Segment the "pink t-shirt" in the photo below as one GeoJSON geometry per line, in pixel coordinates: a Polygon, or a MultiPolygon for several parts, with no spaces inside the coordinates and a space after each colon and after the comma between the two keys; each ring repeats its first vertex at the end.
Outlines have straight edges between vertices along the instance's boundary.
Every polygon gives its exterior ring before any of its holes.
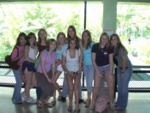
{"type": "MultiPolygon", "coordinates": [[[[45,66],[46,72],[49,72],[51,69],[52,64],[55,62],[56,56],[55,52],[51,53],[50,53],[46,50],[45,50],[41,52],[40,56],[41,58],[45,58],[45,66]]],[[[40,63],[37,69],[37,72],[43,73],[43,72],[42,68],[41,63],[40,63]]]]}
{"type": "MultiPolygon", "coordinates": [[[[11,59],[15,58],[16,56],[17,58],[17,53],[19,55],[20,55],[20,53],[24,51],[24,46],[17,46],[17,47],[16,49],[16,47],[14,48],[12,52],[11,59]],[[17,48],[18,48],[19,50],[19,54],[16,52],[18,52],[18,51],[17,48]]],[[[17,64],[21,66],[24,60],[23,61],[23,57],[21,58],[20,59],[17,64]]]]}
{"type": "Polygon", "coordinates": [[[14,48],[12,52],[11,59],[15,58],[15,56],[16,58],[18,53],[17,52],[18,50],[17,49],[18,47],[19,51],[19,55],[22,51],[23,53],[24,47],[25,46],[17,46],[17,48],[16,47],[14,48]]]}

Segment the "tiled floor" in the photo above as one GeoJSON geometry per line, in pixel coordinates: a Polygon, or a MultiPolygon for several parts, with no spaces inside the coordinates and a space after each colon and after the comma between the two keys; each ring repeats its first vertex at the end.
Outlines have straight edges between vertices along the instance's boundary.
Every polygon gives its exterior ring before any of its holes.
{"type": "MultiPolygon", "coordinates": [[[[68,99],[66,103],[58,102],[57,100],[56,106],[52,108],[48,108],[46,107],[39,109],[36,104],[28,104],[24,102],[23,104],[17,105],[12,104],[11,99],[12,94],[13,90],[13,88],[4,87],[0,87],[0,113],[68,113],[67,109],[68,105],[68,99]]],[[[102,113],[150,113],[150,93],[130,93],[129,96],[129,103],[127,109],[124,111],[112,111],[108,108],[102,113]]],[[[94,111],[90,111],[90,110],[84,107],[85,106],[84,104],[80,104],[80,109],[81,109],[80,113],[95,113],[94,111]]],[[[31,89],[33,90],[31,92],[33,97],[35,97],[35,89],[31,89]]],[[[83,99],[86,99],[86,92],[83,92],[83,99]]]]}

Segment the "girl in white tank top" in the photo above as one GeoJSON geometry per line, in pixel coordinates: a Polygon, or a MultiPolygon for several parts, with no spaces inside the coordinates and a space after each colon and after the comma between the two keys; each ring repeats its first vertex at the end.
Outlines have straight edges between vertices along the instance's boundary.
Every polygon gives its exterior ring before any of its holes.
{"type": "Polygon", "coordinates": [[[29,103],[33,103],[37,102],[30,96],[30,89],[34,86],[35,86],[36,83],[35,74],[34,72],[36,71],[34,67],[34,62],[35,64],[36,57],[38,50],[36,44],[36,38],[34,33],[30,33],[28,34],[28,38],[27,43],[29,44],[25,46],[24,55],[24,61],[22,67],[22,71],[25,77],[26,82],[25,86],[25,90],[22,94],[22,98],[25,99],[26,102],[29,103]]]}
{"type": "Polygon", "coordinates": [[[82,56],[79,48],[79,50],[76,49],[77,43],[76,39],[72,38],[72,40],[71,38],[68,45],[69,49],[68,50],[64,52],[62,62],[62,66],[65,72],[66,72],[66,76],[68,84],[69,90],[69,104],[68,111],[71,112],[72,112],[72,106],[73,92],[76,98],[75,99],[76,103],[74,112],[78,112],[80,111],[79,108],[79,87],[81,75],[82,68],[81,63],[82,65],[82,56]]]}
{"type": "Polygon", "coordinates": [[[33,47],[29,46],[29,50],[28,57],[32,59],[32,60],[36,60],[36,56],[38,51],[37,47],[31,48],[33,47]]]}
{"type": "Polygon", "coordinates": [[[65,57],[66,55],[66,68],[69,70],[67,71],[76,72],[79,70],[79,62],[80,50],[75,50],[75,57],[73,58],[70,57],[70,54],[68,49],[64,54],[65,57]]]}

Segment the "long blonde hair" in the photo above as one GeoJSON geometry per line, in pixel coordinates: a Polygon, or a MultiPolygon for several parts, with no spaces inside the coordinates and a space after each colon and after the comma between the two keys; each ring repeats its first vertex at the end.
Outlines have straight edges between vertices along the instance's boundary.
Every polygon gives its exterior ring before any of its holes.
{"type": "Polygon", "coordinates": [[[64,44],[66,44],[66,38],[65,33],[61,32],[60,31],[57,35],[57,46],[61,44],[60,43],[58,40],[60,35],[63,35],[64,39],[64,44]]]}
{"type": "Polygon", "coordinates": [[[82,44],[83,46],[85,42],[83,38],[84,33],[86,33],[89,37],[88,42],[85,47],[87,50],[89,46],[90,48],[90,44],[92,40],[90,31],[89,30],[85,30],[84,32],[83,30],[82,37],[82,44]]]}
{"type": "Polygon", "coordinates": [[[105,36],[107,37],[108,42],[105,46],[107,51],[109,50],[109,37],[107,33],[105,32],[103,32],[100,37],[99,44],[99,49],[101,52],[101,47],[102,37],[105,36]]]}

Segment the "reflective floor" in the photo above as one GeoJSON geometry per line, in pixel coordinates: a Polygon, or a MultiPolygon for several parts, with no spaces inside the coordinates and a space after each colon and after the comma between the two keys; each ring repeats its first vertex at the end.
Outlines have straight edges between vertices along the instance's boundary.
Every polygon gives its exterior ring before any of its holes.
{"type": "MultiPolygon", "coordinates": [[[[12,91],[13,93],[13,88],[4,87],[0,87],[0,113],[68,113],[67,109],[68,105],[68,100],[64,103],[57,101],[56,106],[52,108],[42,107],[44,108],[39,109],[36,104],[28,104],[24,102],[23,103],[23,104],[18,105],[14,105],[11,101],[12,91]]],[[[129,103],[127,109],[124,111],[111,111],[108,106],[107,109],[102,113],[150,113],[150,93],[130,93],[129,96],[129,103]]],[[[85,108],[85,106],[84,104],[80,104],[80,109],[81,109],[80,113],[95,113],[95,111],[90,111],[89,109],[85,108]]],[[[32,95],[35,99],[35,89],[32,89],[31,92],[32,95]]],[[[82,92],[83,98],[85,101],[86,97],[86,92],[82,92]]]]}

